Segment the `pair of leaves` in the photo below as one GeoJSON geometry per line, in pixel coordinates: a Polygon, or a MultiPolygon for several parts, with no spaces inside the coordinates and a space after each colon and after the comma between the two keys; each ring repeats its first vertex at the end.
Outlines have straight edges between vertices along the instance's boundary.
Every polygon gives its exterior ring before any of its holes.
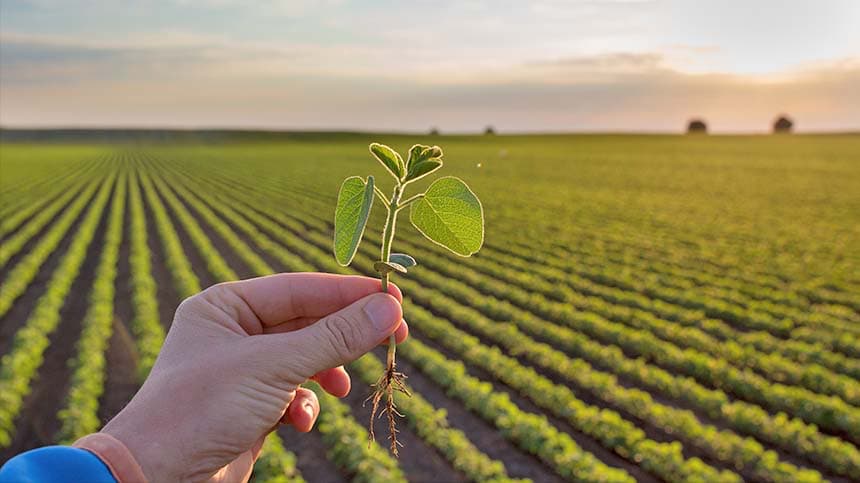
{"type": "Polygon", "coordinates": [[[443,164],[442,159],[443,154],[441,149],[437,146],[414,145],[410,150],[408,159],[405,163],[399,153],[388,146],[373,142],[370,146],[370,151],[383,165],[390,174],[400,181],[405,182],[410,182],[421,178],[440,168],[443,164]]]}
{"type": "MultiPolygon", "coordinates": [[[[461,256],[469,256],[478,251],[483,243],[483,211],[480,201],[464,182],[454,177],[444,177],[434,182],[421,198],[411,206],[410,221],[425,237],[461,256]]],[[[366,182],[360,177],[348,177],[341,186],[335,216],[334,254],[338,263],[346,267],[352,260],[363,236],[374,198],[374,179],[370,175],[366,182]]],[[[391,261],[405,267],[409,262],[405,259],[396,259],[393,255],[391,261]]]]}
{"type": "MultiPolygon", "coordinates": [[[[411,205],[410,221],[425,237],[459,255],[467,257],[478,251],[483,244],[484,226],[482,205],[477,197],[463,181],[455,177],[446,177],[436,180],[418,200],[411,205]]],[[[334,253],[338,263],[345,266],[351,262],[361,241],[374,199],[374,178],[369,175],[366,181],[360,177],[354,176],[344,181],[339,192],[335,216],[334,253]]],[[[410,152],[408,166],[404,166],[401,157],[387,146],[375,143],[370,146],[371,152],[394,174],[407,170],[406,179],[416,179],[429,173],[441,166],[442,150],[435,146],[414,145],[410,152]]],[[[404,271],[415,264],[415,259],[403,254],[394,254],[389,261],[378,261],[377,271],[404,271]]],[[[396,211],[390,211],[391,216],[396,216],[396,211]]]]}

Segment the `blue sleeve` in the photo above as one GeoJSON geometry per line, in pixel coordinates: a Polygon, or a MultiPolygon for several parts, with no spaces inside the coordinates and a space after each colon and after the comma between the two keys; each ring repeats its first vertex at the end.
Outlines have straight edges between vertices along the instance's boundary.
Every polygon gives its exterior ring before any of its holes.
{"type": "Polygon", "coordinates": [[[117,483],[107,466],[95,455],[87,450],[66,446],[50,446],[32,450],[18,455],[6,462],[0,469],[0,483],[59,483],[64,482],[117,483]]]}

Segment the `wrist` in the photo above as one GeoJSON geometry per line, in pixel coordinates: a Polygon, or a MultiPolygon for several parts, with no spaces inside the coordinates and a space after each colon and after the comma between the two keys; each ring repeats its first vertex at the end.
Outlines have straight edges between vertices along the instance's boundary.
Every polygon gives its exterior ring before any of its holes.
{"type": "Polygon", "coordinates": [[[103,464],[107,466],[114,478],[120,483],[144,483],[148,481],[153,481],[143,470],[130,450],[122,441],[107,433],[94,433],[81,438],[74,443],[74,447],[86,450],[92,453],[101,460],[103,464]]]}
{"type": "Polygon", "coordinates": [[[176,461],[175,448],[170,448],[161,442],[161,439],[145,429],[146,423],[133,425],[128,423],[121,413],[107,424],[101,431],[101,433],[113,438],[123,445],[139,467],[148,482],[172,481],[182,481],[178,468],[171,467],[171,461],[176,461]]]}

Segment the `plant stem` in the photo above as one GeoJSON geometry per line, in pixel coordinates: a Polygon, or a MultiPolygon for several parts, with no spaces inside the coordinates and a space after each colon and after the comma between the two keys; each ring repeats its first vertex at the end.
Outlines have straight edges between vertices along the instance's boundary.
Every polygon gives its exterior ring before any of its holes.
{"type": "MultiPolygon", "coordinates": [[[[388,214],[386,224],[384,229],[382,246],[381,251],[381,260],[385,262],[389,262],[392,244],[395,233],[398,210],[398,204],[403,192],[403,186],[398,184],[394,189],[388,208],[388,214]]],[[[387,358],[387,366],[393,368],[396,350],[396,343],[395,336],[393,333],[389,338],[389,344],[387,358]]],[[[389,272],[381,275],[382,292],[388,293],[389,272]]]]}

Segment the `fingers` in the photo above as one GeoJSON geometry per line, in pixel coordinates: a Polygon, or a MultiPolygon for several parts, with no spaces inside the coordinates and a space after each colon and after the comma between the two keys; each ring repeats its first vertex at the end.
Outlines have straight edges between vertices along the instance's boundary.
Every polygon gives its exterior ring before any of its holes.
{"type": "Polygon", "coordinates": [[[322,388],[331,395],[338,397],[344,397],[349,394],[351,387],[351,379],[347,372],[342,365],[334,368],[321,371],[311,378],[319,383],[322,388]]]}
{"type": "Polygon", "coordinates": [[[300,387],[296,391],[296,395],[292,402],[290,403],[284,416],[281,421],[286,424],[291,424],[298,432],[309,432],[312,428],[320,412],[320,407],[318,399],[315,393],[309,389],[300,387]]]}
{"type": "Polygon", "coordinates": [[[301,330],[280,334],[268,334],[249,338],[254,341],[254,358],[284,379],[297,384],[324,370],[343,365],[358,358],[381,343],[401,325],[402,313],[400,303],[391,295],[375,292],[301,330]]]}
{"type": "MultiPolygon", "coordinates": [[[[221,284],[214,287],[218,291],[227,291],[235,295],[245,303],[250,310],[237,310],[240,317],[257,317],[258,321],[238,321],[243,325],[257,323],[264,327],[276,325],[301,317],[320,317],[336,312],[373,293],[381,290],[381,282],[377,279],[367,277],[338,275],[321,273],[283,273],[246,280],[221,284]]],[[[389,293],[399,301],[403,300],[399,289],[391,283],[389,293]]],[[[232,300],[232,297],[219,297],[220,300],[232,300]]]]}

